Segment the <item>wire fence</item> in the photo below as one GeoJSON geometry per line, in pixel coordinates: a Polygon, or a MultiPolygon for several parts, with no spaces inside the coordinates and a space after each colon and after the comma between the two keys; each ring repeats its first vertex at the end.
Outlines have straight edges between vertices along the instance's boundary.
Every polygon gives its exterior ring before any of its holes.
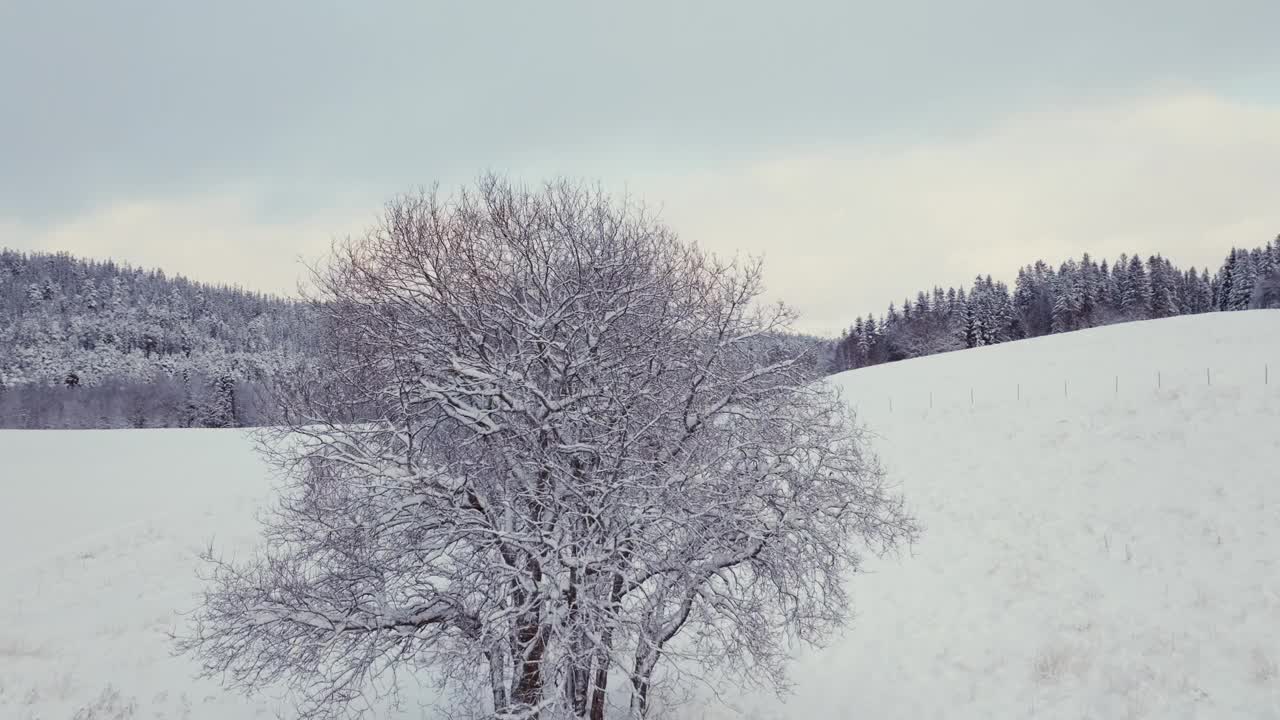
{"type": "MultiPolygon", "coordinates": [[[[1214,388],[1216,382],[1222,387],[1272,387],[1269,362],[1252,369],[1235,367],[1228,373],[1210,366],[1199,369],[1168,373],[1164,370],[1153,370],[1148,373],[1114,373],[1106,382],[1106,376],[1083,379],[1063,378],[1059,389],[1049,391],[1047,382],[1025,383],[1016,381],[1006,386],[994,386],[989,383],[952,386],[945,391],[930,389],[921,393],[885,395],[880,407],[888,412],[961,406],[975,407],[990,404],[996,401],[1020,403],[1054,398],[1070,400],[1074,397],[1101,398],[1134,396],[1142,391],[1157,392],[1172,392],[1201,388],[1214,388]],[[1229,375],[1230,385],[1221,382],[1224,373],[1229,375]]],[[[875,401],[859,391],[862,408],[875,401]]],[[[1280,387],[1280,377],[1275,386],[1280,387]]]]}

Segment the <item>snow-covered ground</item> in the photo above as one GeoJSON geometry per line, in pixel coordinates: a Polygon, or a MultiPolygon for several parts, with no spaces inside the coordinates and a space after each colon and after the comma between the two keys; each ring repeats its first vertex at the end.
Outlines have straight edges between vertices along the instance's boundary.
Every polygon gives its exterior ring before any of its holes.
{"type": "MultiPolygon", "coordinates": [[[[1280,311],[1255,311],[1126,324],[844,373],[837,379],[876,435],[876,448],[926,528],[922,541],[902,557],[873,560],[852,583],[857,615],[848,631],[823,650],[801,653],[794,668],[795,693],[782,700],[754,693],[724,695],[742,714],[692,709],[688,717],[823,718],[1280,718],[1280,311]]],[[[174,610],[193,606],[198,588],[194,555],[211,538],[220,548],[244,551],[255,538],[254,510],[270,496],[270,480],[243,435],[228,431],[0,431],[0,718],[87,718],[268,718],[281,709],[271,698],[244,699],[190,678],[190,661],[169,656],[166,632],[183,622],[174,610]]]]}

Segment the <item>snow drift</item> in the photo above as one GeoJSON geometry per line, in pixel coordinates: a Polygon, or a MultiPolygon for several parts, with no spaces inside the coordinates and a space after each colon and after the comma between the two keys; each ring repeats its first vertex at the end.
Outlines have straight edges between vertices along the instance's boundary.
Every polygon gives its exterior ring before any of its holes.
{"type": "MultiPolygon", "coordinates": [[[[876,437],[876,448],[926,529],[910,554],[873,561],[852,585],[857,617],[827,648],[797,654],[794,694],[781,699],[762,694],[723,694],[732,710],[692,706],[686,716],[770,718],[1077,718],[1280,717],[1280,355],[1280,311],[1253,311],[1127,324],[872,367],[835,377],[876,437]]],[[[166,633],[183,625],[180,610],[193,607],[200,588],[194,555],[212,539],[228,553],[247,550],[256,535],[253,511],[270,497],[271,480],[246,437],[233,431],[0,431],[0,718],[268,718],[283,709],[273,697],[242,698],[190,678],[195,667],[186,659],[170,657],[166,633]]],[[[411,701],[401,717],[431,716],[411,701]]]]}

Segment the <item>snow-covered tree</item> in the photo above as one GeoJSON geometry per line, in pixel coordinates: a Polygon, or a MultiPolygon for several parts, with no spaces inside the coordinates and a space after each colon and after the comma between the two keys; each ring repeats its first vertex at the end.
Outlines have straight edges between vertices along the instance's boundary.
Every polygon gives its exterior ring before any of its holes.
{"type": "Polygon", "coordinates": [[[209,390],[206,404],[204,426],[209,427],[220,428],[237,427],[241,425],[240,416],[237,400],[236,383],[235,378],[230,371],[223,371],[217,375],[209,390]]]}
{"type": "Polygon", "coordinates": [[[1161,256],[1155,255],[1148,258],[1148,272],[1150,287],[1150,303],[1148,311],[1149,317],[1154,318],[1172,317],[1179,314],[1174,275],[1174,271],[1161,256]]]}
{"type": "Polygon", "coordinates": [[[1139,256],[1135,255],[1129,258],[1127,269],[1119,282],[1120,300],[1120,310],[1130,319],[1143,319],[1148,318],[1151,300],[1151,288],[1147,273],[1143,262],[1139,256]]]}
{"type": "Polygon", "coordinates": [[[914,313],[917,318],[924,319],[931,313],[931,306],[929,296],[923,291],[917,292],[914,308],[914,313]]]}
{"type": "Polygon", "coordinates": [[[1081,267],[1072,259],[1061,265],[1057,275],[1053,293],[1051,328],[1053,333],[1064,332],[1077,329],[1082,326],[1082,317],[1085,300],[1084,282],[1081,267]]]}
{"type": "Polygon", "coordinates": [[[1250,307],[1254,309],[1263,309],[1280,308],[1280,268],[1276,268],[1266,275],[1259,277],[1255,285],[1250,307]]]}
{"type": "Polygon", "coordinates": [[[292,485],[266,526],[266,546],[255,561],[219,564],[192,636],[180,645],[200,658],[206,671],[248,688],[279,679],[298,691],[304,714],[350,702],[375,678],[428,667],[464,692],[482,690],[484,718],[644,718],[661,692],[659,667],[720,666],[769,681],[779,679],[794,640],[821,641],[845,618],[847,581],[864,547],[891,548],[913,537],[915,526],[887,487],[842,399],[772,341],[793,319],[785,306],[760,307],[760,266],[718,262],[682,242],[640,210],[568,182],[528,192],[491,177],[450,201],[433,195],[397,199],[369,235],[347,245],[317,277],[331,343],[311,370],[281,379],[277,391],[286,430],[267,439],[292,485]],[[622,681],[626,706],[611,707],[609,684],[622,681]]]}
{"type": "Polygon", "coordinates": [[[1254,288],[1258,277],[1257,254],[1246,251],[1240,251],[1235,256],[1235,260],[1232,264],[1229,271],[1229,293],[1226,299],[1228,310],[1243,310],[1249,307],[1254,294],[1254,288]]]}

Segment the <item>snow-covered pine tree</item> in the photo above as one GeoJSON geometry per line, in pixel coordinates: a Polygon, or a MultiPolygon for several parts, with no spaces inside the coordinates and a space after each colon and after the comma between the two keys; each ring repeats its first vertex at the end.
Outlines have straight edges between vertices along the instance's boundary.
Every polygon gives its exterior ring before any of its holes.
{"type": "Polygon", "coordinates": [[[1104,259],[1100,264],[1099,273],[1099,284],[1097,306],[1095,312],[1098,324],[1103,324],[1114,322],[1118,315],[1118,308],[1115,301],[1117,295],[1116,280],[1112,266],[1104,259]]]}
{"type": "Polygon", "coordinates": [[[1086,251],[1081,258],[1082,303],[1081,312],[1081,326],[1090,327],[1100,324],[1101,306],[1103,301],[1104,283],[1101,269],[1096,261],[1086,251]]]}
{"type": "Polygon", "coordinates": [[[1259,278],[1268,276],[1280,268],[1280,261],[1278,261],[1271,242],[1262,250],[1258,256],[1257,265],[1257,274],[1259,278]]]}
{"type": "Polygon", "coordinates": [[[1140,257],[1135,254],[1129,260],[1121,291],[1122,297],[1122,310],[1129,319],[1138,320],[1148,318],[1151,301],[1151,287],[1144,264],[1140,257]]]}
{"type": "Polygon", "coordinates": [[[1017,274],[1013,299],[1015,311],[1022,322],[1025,334],[1030,337],[1041,334],[1034,319],[1037,292],[1032,275],[1029,268],[1020,268],[1017,274]]]}
{"type": "Polygon", "coordinates": [[[1222,266],[1215,276],[1215,302],[1217,310],[1226,311],[1232,310],[1232,302],[1234,295],[1233,286],[1235,271],[1238,260],[1238,252],[1234,247],[1229,253],[1222,266]]]}
{"type": "Polygon", "coordinates": [[[923,291],[919,291],[915,300],[914,313],[916,318],[923,321],[927,318],[931,310],[929,296],[923,291]]]}
{"type": "Polygon", "coordinates": [[[1269,309],[1280,308],[1280,265],[1267,274],[1259,277],[1255,285],[1250,307],[1254,309],[1269,309]]]}
{"type": "Polygon", "coordinates": [[[1111,287],[1113,292],[1112,299],[1112,304],[1118,320],[1127,320],[1126,313],[1127,309],[1124,298],[1128,284],[1127,276],[1129,263],[1128,254],[1122,253],[1112,267],[1112,280],[1111,287]]]}
{"type": "Polygon", "coordinates": [[[973,319],[970,310],[969,301],[965,290],[963,286],[956,289],[956,296],[955,311],[951,317],[951,333],[961,348],[970,348],[974,347],[973,319]]]}
{"type": "Polygon", "coordinates": [[[1230,292],[1227,299],[1228,309],[1233,311],[1248,309],[1252,300],[1258,272],[1256,255],[1247,251],[1241,251],[1236,254],[1236,259],[1232,266],[1230,273],[1230,292]]]}
{"type": "Polygon", "coordinates": [[[208,404],[205,410],[203,423],[206,427],[221,428],[238,427],[240,424],[236,393],[236,380],[230,371],[224,371],[216,375],[210,386],[208,396],[208,404]]]}
{"type": "Polygon", "coordinates": [[[868,361],[871,355],[877,331],[875,319],[869,314],[866,319],[865,323],[862,323],[862,331],[858,337],[858,352],[864,363],[868,361]]]}
{"type": "Polygon", "coordinates": [[[1202,269],[1194,290],[1195,296],[1195,312],[1199,313],[1210,312],[1214,310],[1214,291],[1213,282],[1208,269],[1202,269]]]}
{"type": "Polygon", "coordinates": [[[861,367],[867,364],[869,347],[868,338],[868,327],[866,322],[862,316],[858,316],[856,320],[851,340],[852,344],[851,350],[854,360],[854,367],[861,367]]]}
{"type": "Polygon", "coordinates": [[[1175,316],[1179,312],[1175,293],[1174,280],[1169,274],[1170,270],[1161,256],[1155,255],[1148,258],[1148,269],[1151,290],[1148,311],[1148,316],[1152,318],[1161,318],[1175,316]]]}
{"type": "MultiPolygon", "coordinates": [[[[1023,337],[1020,324],[1013,306],[1011,293],[1006,283],[1000,281],[991,286],[992,300],[993,309],[992,314],[995,326],[992,338],[994,343],[1004,342],[1023,337]]],[[[987,276],[988,283],[992,276],[987,276]]]]}

